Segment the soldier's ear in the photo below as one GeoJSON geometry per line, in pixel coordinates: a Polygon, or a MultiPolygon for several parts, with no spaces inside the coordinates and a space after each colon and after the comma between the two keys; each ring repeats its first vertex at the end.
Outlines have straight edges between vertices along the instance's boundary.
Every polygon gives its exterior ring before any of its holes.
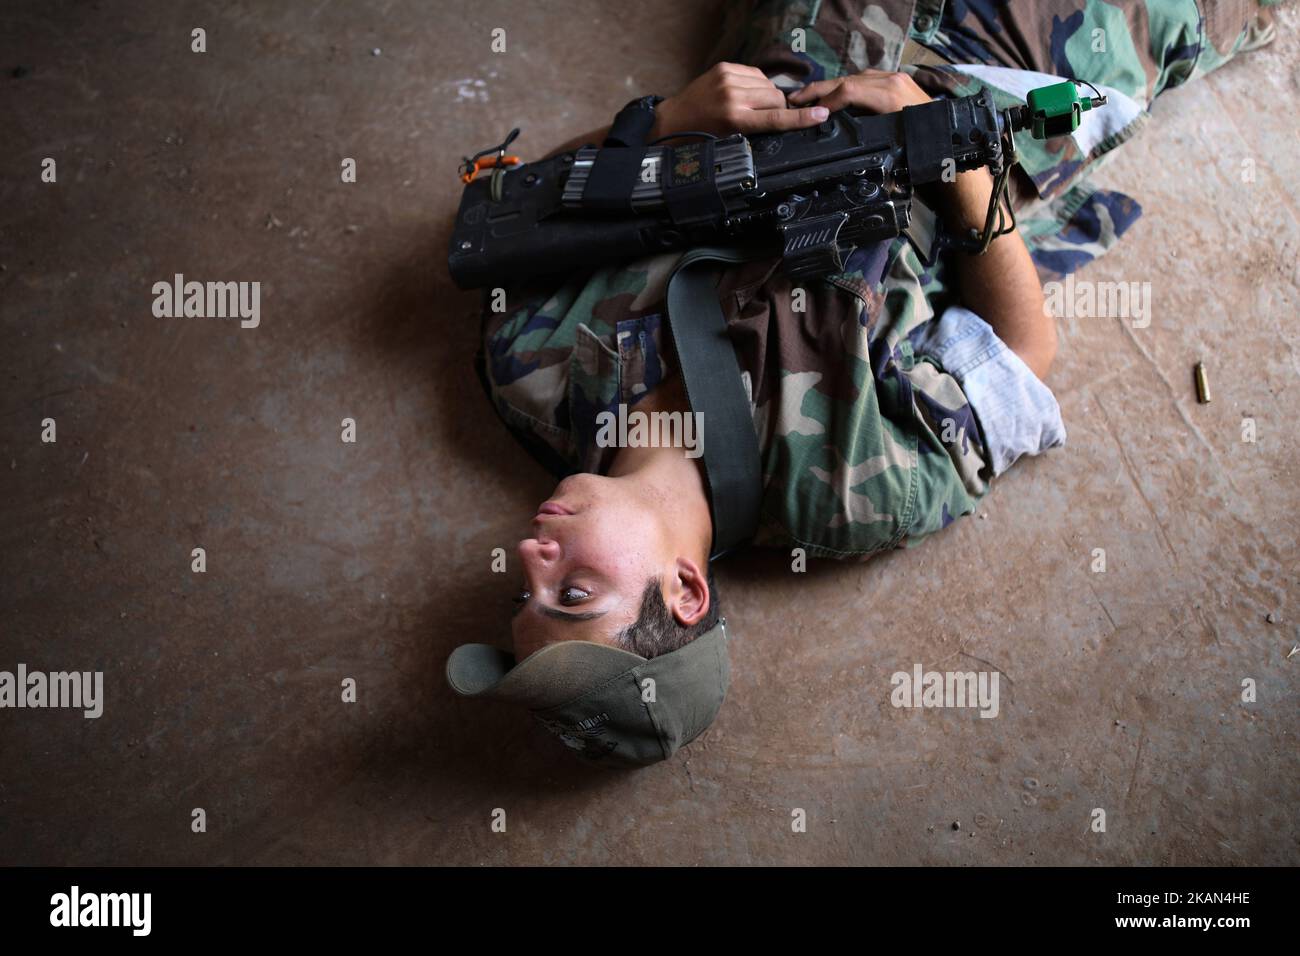
{"type": "Polygon", "coordinates": [[[710,607],[710,597],[706,572],[694,561],[688,558],[678,558],[675,563],[675,571],[667,601],[670,612],[679,625],[685,627],[692,627],[705,617],[710,607]]]}

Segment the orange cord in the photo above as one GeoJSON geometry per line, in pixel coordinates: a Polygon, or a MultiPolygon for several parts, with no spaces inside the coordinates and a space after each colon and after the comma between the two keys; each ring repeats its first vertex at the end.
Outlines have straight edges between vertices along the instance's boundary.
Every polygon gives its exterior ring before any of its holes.
{"type": "Polygon", "coordinates": [[[493,169],[499,166],[512,166],[521,164],[520,157],[509,155],[500,157],[492,155],[476,158],[472,171],[460,173],[460,177],[463,183],[467,185],[473,181],[479,173],[485,169],[493,169]]]}

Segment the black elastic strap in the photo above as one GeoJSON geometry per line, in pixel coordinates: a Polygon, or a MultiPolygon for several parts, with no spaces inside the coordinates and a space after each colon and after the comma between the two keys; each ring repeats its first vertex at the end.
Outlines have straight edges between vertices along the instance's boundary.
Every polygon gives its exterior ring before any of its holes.
{"type": "Polygon", "coordinates": [[[619,146],[636,146],[645,145],[656,118],[654,107],[663,98],[651,96],[635,100],[625,105],[615,117],[603,143],[604,147],[619,146]]]}
{"type": "Polygon", "coordinates": [[[632,195],[637,183],[646,149],[644,146],[634,147],[602,147],[597,153],[582,193],[582,204],[584,208],[614,212],[627,212],[632,210],[632,195]]]}
{"type": "Polygon", "coordinates": [[[582,195],[582,205],[588,209],[615,212],[632,212],[632,194],[637,184],[646,150],[646,140],[655,120],[654,106],[663,98],[651,96],[634,100],[623,107],[615,117],[594,162],[582,195]]]}
{"type": "Polygon", "coordinates": [[[944,100],[936,100],[925,104],[905,107],[902,111],[902,120],[909,178],[912,186],[938,181],[945,171],[944,162],[953,156],[952,140],[954,128],[950,104],[944,100]]]}
{"type": "Polygon", "coordinates": [[[749,403],[742,382],[740,368],[717,297],[719,262],[739,262],[754,256],[741,250],[701,248],[686,254],[678,263],[668,283],[667,306],[670,327],[690,409],[703,415],[702,456],[713,521],[712,559],[748,543],[757,531],[763,494],[762,461],[749,403]]]}

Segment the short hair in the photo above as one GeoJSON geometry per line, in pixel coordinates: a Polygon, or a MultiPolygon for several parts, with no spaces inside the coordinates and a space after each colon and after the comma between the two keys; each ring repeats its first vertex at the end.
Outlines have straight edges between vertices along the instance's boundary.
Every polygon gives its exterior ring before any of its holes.
{"type": "Polygon", "coordinates": [[[650,579],[644,589],[638,619],[615,635],[615,645],[648,659],[677,650],[715,627],[720,617],[720,603],[711,567],[707,574],[709,609],[701,620],[690,626],[680,625],[669,610],[662,596],[662,578],[657,576],[650,579]]]}

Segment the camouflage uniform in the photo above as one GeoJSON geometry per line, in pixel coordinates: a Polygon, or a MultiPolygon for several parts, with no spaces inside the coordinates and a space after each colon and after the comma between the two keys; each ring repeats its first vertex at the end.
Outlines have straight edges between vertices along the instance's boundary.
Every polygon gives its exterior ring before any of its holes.
{"type": "MultiPolygon", "coordinates": [[[[855,250],[842,273],[803,284],[801,296],[772,259],[729,268],[719,284],[719,298],[742,369],[763,454],[765,489],[758,545],[803,546],[812,556],[860,557],[921,539],[971,511],[999,470],[988,438],[1000,429],[988,407],[971,406],[960,370],[943,365],[952,349],[934,347],[936,332],[954,313],[942,262],[925,269],[910,241],[903,238],[855,250]]],[[[1254,26],[1255,3],[1204,1],[1205,17],[1191,0],[1114,4],[1091,0],[1030,0],[1010,9],[991,0],[763,1],[730,7],[719,58],[752,63],[784,88],[871,68],[908,71],[930,95],[969,93],[986,84],[1002,106],[1017,102],[1016,89],[1041,85],[1032,72],[1087,79],[1131,104],[1114,112],[1123,124],[1089,140],[1021,141],[1025,172],[1014,193],[1022,232],[1044,279],[1068,273],[1110,247],[1141,211],[1128,197],[1091,189],[1084,174],[1146,122],[1145,107],[1159,92],[1219,65],[1240,49],[1268,41],[1269,33],[1254,26]]],[[[575,471],[605,472],[615,450],[596,446],[596,414],[634,404],[675,372],[664,308],[665,282],[680,253],[668,253],[554,282],[506,287],[506,312],[493,312],[486,296],[480,372],[493,403],[515,436],[558,476],[575,471]]],[[[1013,356],[1033,386],[1050,395],[1013,356]]]]}
{"type": "Polygon", "coordinates": [[[730,8],[716,55],[758,65],[783,88],[871,69],[907,72],[929,95],[968,95],[988,86],[999,109],[1025,101],[1015,94],[1017,72],[1026,74],[1026,88],[1044,84],[1030,74],[1085,80],[1105,88],[1113,100],[1108,110],[1088,114],[1079,135],[1041,141],[1019,136],[1020,168],[1012,184],[1019,229],[1045,282],[1069,273],[1109,249],[1142,212],[1137,203],[1123,194],[1092,189],[1084,180],[1113,149],[1139,132],[1150,118],[1146,110],[1157,95],[1220,66],[1237,53],[1269,43],[1274,32],[1271,23],[1256,22],[1261,4],[1253,0],[1107,0],[880,0],[874,3],[848,0],[759,0],[730,8]],[[1129,101],[1134,109],[1116,126],[1117,101],[1129,101]],[[802,30],[798,52],[791,46],[795,30],[802,30]]]}

